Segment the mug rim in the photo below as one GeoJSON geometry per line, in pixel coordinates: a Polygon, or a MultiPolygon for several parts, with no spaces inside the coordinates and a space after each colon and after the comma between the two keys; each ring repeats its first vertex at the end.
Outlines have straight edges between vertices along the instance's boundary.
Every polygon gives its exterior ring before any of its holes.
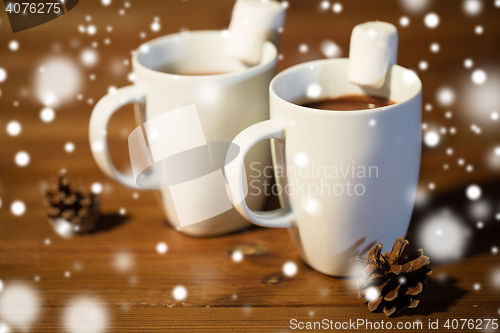
{"type": "Polygon", "coordinates": [[[238,77],[244,77],[252,74],[256,72],[258,73],[263,72],[274,66],[276,66],[278,58],[278,51],[275,45],[269,41],[265,41],[262,48],[263,53],[267,49],[271,50],[272,54],[267,61],[262,62],[256,65],[248,67],[242,70],[218,74],[198,75],[187,75],[164,72],[152,69],[142,64],[138,58],[142,48],[146,45],[151,46],[160,44],[170,42],[176,37],[185,38],[186,36],[201,35],[206,35],[210,37],[229,38],[229,30],[196,30],[174,33],[160,36],[143,43],[132,52],[132,72],[139,70],[152,75],[182,80],[222,79],[238,77]]]}
{"type": "Polygon", "coordinates": [[[295,107],[299,110],[306,112],[338,115],[341,114],[345,115],[352,114],[350,115],[362,113],[365,114],[370,114],[382,112],[401,106],[411,101],[422,93],[422,83],[417,74],[410,70],[397,64],[392,66],[402,70],[410,72],[414,74],[418,88],[417,92],[411,95],[407,98],[399,102],[389,105],[370,109],[350,110],[347,112],[344,110],[328,110],[309,107],[294,103],[284,99],[277,94],[274,89],[277,80],[278,80],[292,72],[303,70],[304,68],[318,63],[339,62],[348,62],[350,58],[332,58],[328,59],[323,59],[305,62],[291,66],[277,74],[271,81],[269,86],[270,98],[275,99],[282,103],[295,107]]]}

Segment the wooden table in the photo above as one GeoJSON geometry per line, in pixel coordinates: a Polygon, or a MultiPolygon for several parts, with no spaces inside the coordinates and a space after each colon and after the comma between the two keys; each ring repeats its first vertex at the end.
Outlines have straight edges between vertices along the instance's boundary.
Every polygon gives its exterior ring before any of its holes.
{"type": "MultiPolygon", "coordinates": [[[[370,314],[363,302],[356,297],[355,280],[328,277],[313,270],[302,262],[286,231],[254,227],[244,232],[208,239],[195,239],[180,234],[167,225],[154,192],[135,192],[107,179],[98,169],[91,156],[87,135],[89,115],[95,102],[107,92],[108,86],[126,86],[130,67],[123,62],[140,43],[151,38],[185,29],[223,29],[228,25],[233,1],[181,0],[130,1],[129,9],[119,0],[104,8],[97,0],[82,0],[70,13],[47,24],[12,35],[5,12],[0,13],[0,67],[7,69],[8,77],[1,85],[0,144],[0,278],[6,287],[14,281],[26,281],[36,289],[42,303],[40,315],[31,328],[33,332],[63,332],[62,316],[70,301],[86,295],[102,303],[109,313],[109,332],[182,331],[222,332],[289,331],[292,317],[300,321],[318,321],[326,318],[336,321],[357,320],[388,321],[383,313],[370,314]],[[100,182],[104,185],[101,227],[96,233],[64,240],[52,230],[43,214],[41,186],[62,167],[75,178],[81,177],[89,183],[100,182]],[[38,115],[43,106],[36,100],[31,79],[45,57],[65,55],[78,61],[80,52],[94,41],[98,42],[99,62],[94,68],[80,67],[85,81],[79,92],[83,98],[59,107],[54,122],[43,124],[38,115]],[[241,262],[231,260],[231,248],[248,244],[258,255],[247,254],[241,262]],[[4,128],[11,119],[22,123],[22,133],[16,137],[8,136],[4,128]],[[27,151],[32,161],[22,169],[13,162],[17,151],[27,151]],[[298,271],[295,277],[283,277],[282,266],[288,260],[297,263],[298,271]],[[26,205],[26,212],[20,217],[10,213],[10,204],[21,199],[26,205]],[[175,301],[171,291],[180,284],[189,291],[185,301],[175,301]],[[98,34],[91,36],[77,32],[79,25],[96,24],[98,34]],[[161,30],[155,33],[149,29],[156,15],[160,18],[161,30]],[[158,254],[155,247],[160,241],[168,244],[168,253],[158,254]],[[20,42],[18,52],[9,51],[6,44],[14,39],[20,42]],[[64,151],[65,142],[74,142],[76,149],[72,154],[64,151]],[[121,207],[126,210],[125,216],[118,213],[121,207]],[[104,44],[104,38],[110,38],[110,45],[104,44]],[[112,32],[105,31],[108,25],[113,27],[112,32]],[[95,73],[95,82],[88,78],[95,73]]],[[[417,206],[408,236],[418,246],[418,230],[430,215],[447,207],[468,226],[471,232],[465,254],[457,261],[432,265],[434,272],[419,308],[388,320],[393,323],[422,321],[425,332],[429,320],[440,320],[440,331],[446,319],[500,318],[500,290],[491,277],[493,271],[499,269],[499,254],[491,254],[491,247],[499,246],[500,224],[494,217],[500,199],[498,170],[488,166],[484,158],[498,143],[498,124],[484,125],[480,136],[469,130],[472,111],[465,106],[462,87],[470,83],[471,70],[463,67],[464,58],[473,58],[475,68],[489,69],[488,83],[494,80],[500,57],[500,9],[487,0],[481,15],[470,17],[464,14],[460,2],[453,0],[437,0],[422,14],[407,13],[398,1],[376,0],[344,0],[341,14],[319,11],[320,1],[291,0],[283,40],[283,57],[280,70],[304,61],[323,58],[318,46],[325,39],[333,40],[347,57],[350,31],[354,25],[367,20],[385,20],[397,25],[401,16],[409,16],[410,26],[400,28],[399,64],[417,70],[424,83],[424,103],[432,104],[433,110],[422,114],[429,127],[456,127],[457,134],[443,134],[437,147],[423,149],[421,186],[428,196],[428,203],[417,206]],[[470,217],[465,190],[470,183],[480,184],[491,209],[481,230],[474,227],[477,220],[470,217]],[[450,85],[457,92],[455,105],[449,108],[440,107],[435,99],[437,88],[450,85]],[[441,24],[433,30],[424,27],[423,18],[428,11],[439,13],[441,24]],[[429,45],[434,42],[441,44],[439,53],[429,52],[429,45]],[[429,67],[426,71],[417,69],[420,60],[427,60],[429,67]],[[476,24],[485,27],[482,35],[474,34],[476,24]],[[299,53],[301,43],[309,44],[309,52],[299,53]],[[458,158],[465,158],[465,167],[457,164],[458,158]],[[450,120],[444,116],[449,109],[454,113],[450,120]],[[451,156],[444,152],[450,146],[454,151],[451,156]],[[435,190],[428,190],[429,183],[434,183],[435,190]],[[472,172],[464,170],[470,163],[472,172]]],[[[134,127],[131,108],[125,108],[112,118],[108,134],[113,160],[125,171],[128,167],[127,135],[134,127]]]]}

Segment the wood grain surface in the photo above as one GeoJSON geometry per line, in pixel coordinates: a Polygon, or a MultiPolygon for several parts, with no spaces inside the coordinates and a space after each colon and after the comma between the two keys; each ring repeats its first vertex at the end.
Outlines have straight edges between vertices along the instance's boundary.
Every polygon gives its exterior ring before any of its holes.
{"type": "MultiPolygon", "coordinates": [[[[356,24],[369,20],[383,20],[397,24],[400,32],[399,64],[417,71],[424,83],[424,104],[432,104],[432,111],[423,111],[424,122],[431,128],[446,128],[438,147],[423,149],[420,183],[428,201],[416,207],[408,236],[413,244],[420,245],[419,231],[430,214],[448,208],[472,230],[462,256],[453,262],[431,263],[434,273],[418,308],[391,319],[380,313],[369,313],[362,300],[357,300],[355,280],[328,277],[313,270],[302,262],[286,231],[253,227],[246,231],[216,238],[196,239],[180,234],[167,225],[155,192],[136,192],[106,178],[93,162],[88,141],[88,121],[94,105],[110,86],[122,87],[128,84],[130,51],[151,38],[181,30],[222,29],[228,26],[233,0],[130,0],[130,9],[120,0],[106,7],[96,0],[83,0],[69,13],[47,24],[12,35],[5,12],[0,10],[0,67],[7,69],[8,77],[0,86],[0,278],[6,287],[15,281],[25,281],[36,289],[41,301],[40,314],[31,327],[31,332],[64,332],[63,316],[71,301],[82,296],[88,296],[102,303],[109,313],[109,332],[290,332],[290,320],[319,321],[325,318],[335,321],[363,320],[399,322],[422,321],[426,333],[428,321],[440,320],[440,332],[446,319],[500,319],[500,288],[491,275],[499,269],[499,254],[492,253],[492,248],[499,245],[500,223],[494,218],[500,207],[499,170],[488,165],[487,156],[499,142],[498,124],[486,121],[480,136],[470,130],[473,112],[464,98],[472,70],[463,67],[465,58],[473,59],[474,67],[488,70],[490,84],[500,70],[500,11],[491,0],[483,1],[482,14],[472,17],[463,13],[461,0],[436,0],[422,13],[410,13],[401,5],[404,1],[374,0],[342,0],[343,10],[338,14],[320,11],[320,1],[290,0],[283,40],[283,59],[278,66],[280,70],[301,62],[323,58],[319,45],[326,39],[333,40],[347,57],[350,32],[356,24]],[[64,240],[53,231],[43,213],[41,188],[46,181],[64,167],[74,179],[83,178],[89,184],[100,181],[104,186],[100,229],[91,234],[64,240]],[[39,113],[43,106],[37,99],[32,80],[44,59],[67,56],[78,63],[81,51],[92,46],[97,41],[98,65],[90,68],[79,66],[84,80],[79,92],[82,96],[57,108],[55,121],[48,123],[40,121],[39,113]],[[483,220],[484,228],[476,229],[465,190],[472,182],[480,185],[490,210],[483,220]],[[436,92],[445,85],[456,90],[456,104],[443,109],[436,101],[436,92]],[[426,12],[438,13],[441,24],[435,29],[429,29],[422,23],[426,12]],[[23,130],[19,136],[10,137],[4,129],[12,119],[20,122],[23,130]],[[231,249],[243,245],[250,251],[240,263],[231,260],[231,249]],[[282,276],[282,265],[289,261],[297,263],[298,273],[292,277],[282,276]],[[185,301],[175,301],[171,292],[178,284],[185,287],[189,293],[185,301]],[[26,203],[26,213],[14,217],[9,207],[16,199],[26,203]],[[22,168],[15,164],[14,157],[21,150],[30,154],[30,164],[22,168]],[[96,35],[78,33],[78,25],[98,27],[96,35]],[[149,25],[159,16],[161,31],[152,33],[149,25]],[[160,255],[155,248],[160,241],[168,244],[168,252],[160,255]],[[12,39],[20,43],[19,51],[11,52],[7,46],[12,39]],[[399,25],[400,16],[408,16],[411,24],[404,28],[399,25]],[[74,142],[75,152],[67,153],[64,149],[65,142],[74,142]],[[440,43],[440,51],[434,54],[428,49],[433,42],[440,43]],[[473,30],[479,24],[485,29],[483,35],[476,35],[473,30]],[[418,63],[423,60],[428,62],[428,70],[419,70],[418,63]],[[310,47],[307,53],[298,52],[303,42],[310,47]],[[452,119],[445,118],[445,111],[452,111],[452,119]],[[451,127],[457,128],[455,136],[448,132],[451,127]],[[445,153],[447,148],[453,148],[452,156],[445,153]],[[466,165],[472,165],[472,172],[466,172],[466,165]],[[464,167],[458,164],[460,158],[465,160],[464,167]],[[251,253],[256,246],[258,254],[251,253]]],[[[134,126],[132,107],[126,107],[112,118],[108,134],[113,159],[122,171],[129,169],[127,137],[134,126]]],[[[276,200],[270,199],[269,207],[276,206],[276,200]]]]}

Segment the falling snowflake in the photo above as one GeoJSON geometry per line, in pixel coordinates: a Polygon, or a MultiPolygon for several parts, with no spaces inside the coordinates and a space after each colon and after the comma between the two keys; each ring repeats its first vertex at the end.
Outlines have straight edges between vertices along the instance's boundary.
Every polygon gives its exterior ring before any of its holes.
{"type": "Polygon", "coordinates": [[[471,127],[470,127],[473,132],[479,135],[480,133],[481,135],[482,129],[480,127],[475,124],[471,124],[471,127]]]}
{"type": "Polygon", "coordinates": [[[64,146],[64,150],[68,153],[70,153],[74,152],[75,148],[75,145],[71,142],[67,142],[64,146]]]}
{"type": "Polygon", "coordinates": [[[117,272],[126,272],[131,270],[135,264],[133,255],[130,252],[126,251],[121,251],[117,253],[116,253],[113,258],[113,266],[117,272]]]}
{"type": "Polygon", "coordinates": [[[30,161],[30,157],[28,153],[24,151],[19,151],[15,156],[15,162],[18,166],[23,167],[27,166],[28,165],[30,161]]]}
{"type": "Polygon", "coordinates": [[[0,68],[0,83],[4,82],[7,78],[7,73],[5,69],[1,67],[0,68]]]}
{"type": "Polygon", "coordinates": [[[168,245],[164,242],[159,242],[156,246],[156,251],[160,254],[165,254],[168,250],[168,245]]]}
{"type": "Polygon", "coordinates": [[[431,215],[423,221],[418,232],[418,246],[423,248],[428,256],[437,261],[445,261],[456,260],[462,257],[465,251],[470,232],[460,219],[449,211],[443,211],[438,213],[431,215]]]}
{"type": "Polygon", "coordinates": [[[161,27],[161,24],[158,22],[153,22],[150,27],[153,32],[156,32],[160,31],[161,27]]]}
{"type": "Polygon", "coordinates": [[[127,79],[131,82],[135,82],[136,78],[136,75],[132,72],[128,74],[127,79]]]}
{"type": "Polygon", "coordinates": [[[307,154],[303,153],[299,153],[295,156],[294,161],[295,163],[298,167],[303,168],[307,166],[309,162],[309,159],[307,154]]]}
{"type": "Polygon", "coordinates": [[[448,87],[443,87],[438,90],[437,95],[437,100],[440,104],[442,106],[449,106],[453,104],[455,100],[455,95],[454,90],[448,87]]]}
{"type": "Polygon", "coordinates": [[[491,206],[489,202],[485,200],[475,200],[477,201],[472,201],[469,205],[469,214],[473,219],[478,220],[482,220],[489,219],[492,210],[491,206]]]}
{"type": "Polygon", "coordinates": [[[298,270],[298,269],[297,265],[294,262],[290,261],[288,262],[287,262],[283,265],[282,270],[284,275],[290,277],[295,276],[298,270]]]}
{"type": "Polygon", "coordinates": [[[85,66],[90,67],[94,66],[97,63],[98,59],[98,55],[96,51],[92,49],[88,48],[82,51],[80,55],[80,60],[85,66]]]}
{"type": "Polygon", "coordinates": [[[467,187],[466,192],[466,196],[471,200],[478,200],[481,196],[482,192],[480,187],[477,185],[471,185],[467,187]]]}
{"type": "Polygon", "coordinates": [[[81,296],[72,300],[64,309],[63,320],[64,325],[67,331],[71,333],[98,333],[105,332],[109,324],[109,316],[108,311],[102,302],[87,296],[81,296]]]}
{"type": "Polygon", "coordinates": [[[11,329],[10,328],[6,323],[0,322],[0,333],[11,333],[11,329]]]}
{"type": "Polygon", "coordinates": [[[431,0],[400,0],[401,5],[403,6],[405,10],[414,14],[422,13],[423,12],[429,7],[431,0]]]}
{"type": "Polygon", "coordinates": [[[425,16],[424,21],[425,24],[428,28],[432,29],[436,28],[439,25],[440,21],[439,17],[437,14],[433,13],[430,13],[425,16]]]}
{"type": "Polygon", "coordinates": [[[432,43],[430,46],[430,48],[431,52],[435,53],[439,52],[440,48],[440,45],[437,43],[432,43]]]}
{"type": "Polygon", "coordinates": [[[95,35],[97,31],[97,29],[95,25],[89,25],[86,30],[87,32],[87,34],[91,35],[95,35]]]}
{"type": "Polygon", "coordinates": [[[11,213],[16,216],[20,216],[24,214],[26,210],[26,207],[23,201],[17,200],[12,203],[10,207],[11,213]]]}
{"type": "Polygon", "coordinates": [[[299,47],[299,51],[302,53],[307,53],[309,49],[308,45],[306,44],[301,44],[299,47]]]}
{"type": "Polygon", "coordinates": [[[417,187],[417,191],[415,197],[415,205],[421,207],[425,206],[428,203],[429,199],[429,194],[427,190],[422,186],[417,187]]]}
{"type": "Polygon", "coordinates": [[[11,136],[17,136],[21,133],[22,129],[21,124],[17,121],[11,121],[7,124],[6,129],[7,133],[11,136]]]}
{"type": "Polygon", "coordinates": [[[15,40],[13,40],[9,42],[9,49],[14,52],[18,50],[19,48],[19,42],[15,40]]]}
{"type": "Polygon", "coordinates": [[[424,71],[428,69],[428,65],[427,61],[423,60],[419,62],[419,66],[418,64],[420,70],[424,71]]]}
{"type": "Polygon", "coordinates": [[[72,101],[79,90],[82,82],[81,77],[81,70],[74,61],[70,58],[62,56],[57,56],[44,60],[41,65],[44,69],[43,71],[36,71],[34,80],[36,95],[42,104],[48,107],[54,107],[66,101],[72,101]],[[64,81],[64,85],[60,83],[64,81]]]}
{"type": "Polygon", "coordinates": [[[365,297],[368,301],[374,301],[379,298],[380,294],[378,290],[374,287],[371,287],[366,290],[365,297]]]}
{"type": "MultiPolygon", "coordinates": [[[[494,288],[500,289],[500,269],[497,268],[497,269],[492,272],[491,277],[491,283],[494,288]]],[[[495,247],[492,249],[492,253],[496,254],[497,252],[498,254],[498,249],[499,248],[495,247]],[[497,251],[493,251],[494,248],[497,251]]]]}
{"type": "Polygon", "coordinates": [[[478,69],[474,71],[471,76],[472,82],[477,85],[481,85],[485,83],[487,79],[487,75],[486,72],[480,69],[478,69]]]}
{"type": "Polygon", "coordinates": [[[402,16],[399,21],[399,22],[402,27],[406,27],[409,26],[410,22],[410,19],[406,16],[402,16]]]}
{"type": "Polygon", "coordinates": [[[92,193],[96,194],[100,194],[102,192],[103,188],[102,184],[101,184],[97,182],[91,185],[91,189],[92,193]]]}
{"type": "Polygon", "coordinates": [[[313,216],[315,216],[321,213],[321,205],[318,201],[313,198],[307,198],[304,203],[304,208],[307,213],[313,216]]]}
{"type": "Polygon", "coordinates": [[[427,146],[432,147],[433,147],[439,144],[440,141],[440,137],[438,133],[434,131],[428,131],[425,135],[424,137],[424,141],[427,146]]]}
{"type": "Polygon", "coordinates": [[[341,56],[341,52],[342,53],[340,48],[337,44],[330,40],[325,40],[320,44],[320,49],[323,55],[328,58],[332,58],[341,56]]]}
{"type": "Polygon", "coordinates": [[[241,262],[243,259],[243,253],[240,251],[234,251],[231,256],[231,257],[234,262],[241,262]]]}
{"type": "Polygon", "coordinates": [[[328,10],[330,6],[330,2],[327,0],[325,0],[320,3],[320,9],[324,11],[328,10]]]}
{"type": "Polygon", "coordinates": [[[0,294],[0,315],[2,319],[12,326],[20,330],[29,330],[30,326],[37,318],[40,311],[40,301],[34,288],[30,285],[23,282],[13,282],[6,285],[4,289],[0,294]]]}
{"type": "Polygon", "coordinates": [[[311,83],[307,88],[306,92],[306,96],[309,98],[316,99],[320,97],[322,90],[321,86],[320,85],[316,83],[311,83]]]}
{"type": "Polygon", "coordinates": [[[180,301],[185,300],[188,294],[187,289],[183,286],[176,286],[173,290],[172,294],[175,300],[180,301]]]}
{"type": "Polygon", "coordinates": [[[337,14],[342,12],[343,8],[342,4],[338,2],[336,3],[334,3],[332,7],[332,11],[337,14]]]}
{"type": "Polygon", "coordinates": [[[463,2],[463,9],[465,13],[471,16],[475,16],[481,13],[482,9],[483,9],[483,5],[481,0],[466,0],[464,1],[463,2]]]}

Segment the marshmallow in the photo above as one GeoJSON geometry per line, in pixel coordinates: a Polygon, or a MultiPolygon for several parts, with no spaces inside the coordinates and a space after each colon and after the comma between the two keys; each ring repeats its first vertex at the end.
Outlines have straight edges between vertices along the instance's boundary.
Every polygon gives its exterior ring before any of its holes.
{"type": "Polygon", "coordinates": [[[397,63],[398,37],[397,29],[394,25],[384,22],[377,21],[363,23],[355,26],[352,32],[350,43],[348,78],[350,82],[363,86],[375,88],[379,88],[383,86],[388,68],[397,63]]]}
{"type": "Polygon", "coordinates": [[[285,19],[285,9],[279,2],[271,0],[238,0],[233,9],[232,16],[229,28],[229,39],[227,49],[228,54],[237,58],[250,65],[254,65],[260,62],[262,47],[265,41],[270,40],[278,47],[280,35],[278,30],[283,26],[285,19]]]}

